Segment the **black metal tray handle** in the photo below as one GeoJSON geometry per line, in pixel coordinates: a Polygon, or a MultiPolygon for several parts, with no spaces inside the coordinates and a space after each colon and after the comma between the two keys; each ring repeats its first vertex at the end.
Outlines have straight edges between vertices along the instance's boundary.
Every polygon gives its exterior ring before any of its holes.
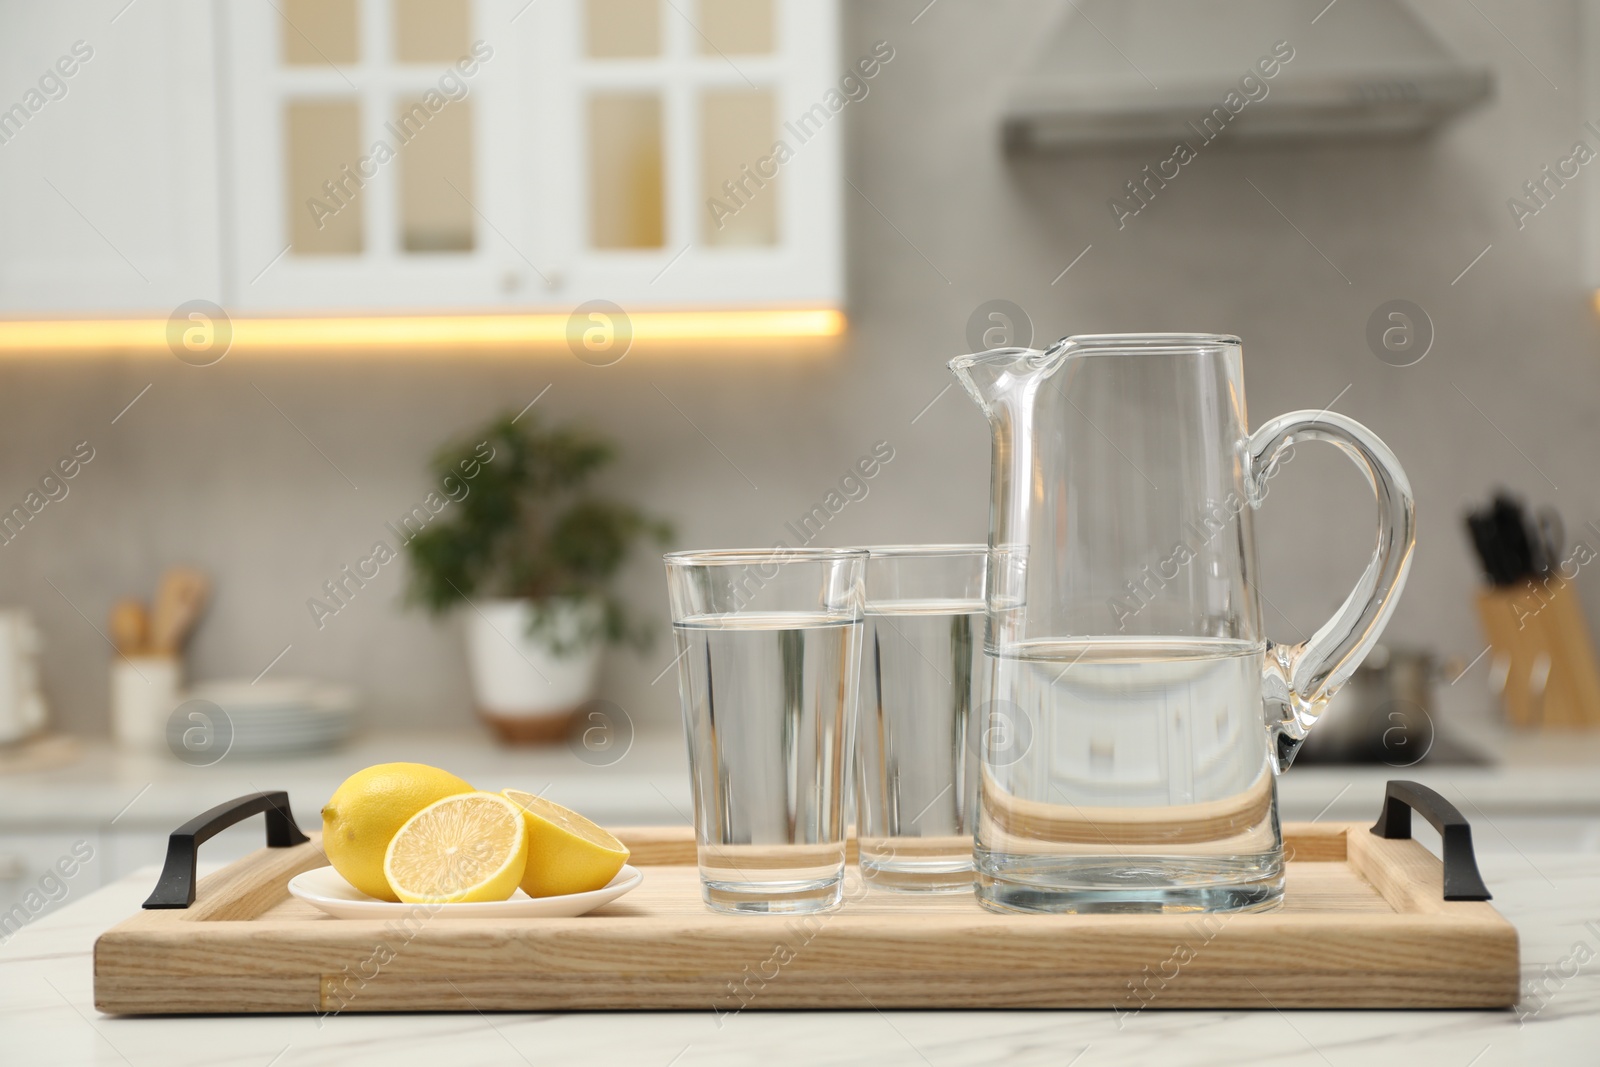
{"type": "Polygon", "coordinates": [[[1438,792],[1414,781],[1392,780],[1388,782],[1383,812],[1370,832],[1385,839],[1407,839],[1411,838],[1411,811],[1419,812],[1440,834],[1442,839],[1443,899],[1447,901],[1486,901],[1492,898],[1482,879],[1476,862],[1469,823],[1458,809],[1438,792]]]}
{"type": "Polygon", "coordinates": [[[165,863],[154,891],[141,907],[145,909],[186,909],[195,902],[196,869],[199,845],[223,830],[256,814],[266,813],[267,847],[284,848],[306,843],[310,840],[298,827],[291,812],[286,791],[266,791],[243,796],[216,806],[179,827],[170,835],[165,863]]]}

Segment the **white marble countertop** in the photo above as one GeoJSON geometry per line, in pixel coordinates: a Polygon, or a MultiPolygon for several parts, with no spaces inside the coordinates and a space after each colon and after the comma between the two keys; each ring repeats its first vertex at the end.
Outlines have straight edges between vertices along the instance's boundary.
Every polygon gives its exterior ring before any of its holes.
{"type": "Polygon", "coordinates": [[[745,1013],[720,1020],[711,1012],[615,1014],[466,1014],[144,1018],[113,1018],[95,1012],[92,995],[92,945],[98,934],[135,911],[155,880],[153,867],[123,879],[25,927],[0,949],[0,1060],[34,1067],[95,1064],[161,1067],[230,1064],[258,1067],[365,1064],[404,1065],[576,1064],[639,1067],[869,1063],[940,1067],[985,1063],[1087,1067],[1130,1064],[1322,1067],[1560,1065],[1596,1063],[1600,1053],[1600,856],[1499,854],[1483,856],[1483,871],[1501,911],[1519,927],[1525,992],[1520,1009],[1484,1012],[1145,1011],[1121,1016],[1112,1011],[920,1012],[745,1013]]]}

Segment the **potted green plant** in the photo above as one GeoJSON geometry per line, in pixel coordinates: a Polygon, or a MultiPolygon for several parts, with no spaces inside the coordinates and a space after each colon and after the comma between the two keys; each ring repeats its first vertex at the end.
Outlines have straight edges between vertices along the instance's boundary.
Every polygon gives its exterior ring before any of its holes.
{"type": "Polygon", "coordinates": [[[590,490],[591,479],[617,457],[613,442],[575,426],[541,429],[531,415],[501,416],[463,442],[447,446],[435,457],[434,470],[452,503],[406,543],[412,567],[410,597],[436,615],[468,605],[466,642],[478,712],[503,740],[514,743],[544,742],[564,736],[573,712],[593,696],[600,657],[606,643],[644,645],[649,632],[631,619],[609,585],[640,538],[664,544],[671,536],[670,524],[590,490]]]}

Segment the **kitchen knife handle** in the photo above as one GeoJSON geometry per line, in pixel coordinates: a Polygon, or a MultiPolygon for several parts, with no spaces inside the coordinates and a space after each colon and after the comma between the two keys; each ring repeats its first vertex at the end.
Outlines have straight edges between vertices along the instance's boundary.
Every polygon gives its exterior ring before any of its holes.
{"type": "Polygon", "coordinates": [[[282,848],[306,843],[310,840],[299,829],[290,810],[286,791],[266,791],[243,796],[216,806],[179,827],[170,835],[165,863],[153,893],[141,906],[145,909],[186,909],[194,903],[198,846],[221,831],[256,814],[266,813],[267,847],[282,848]]]}
{"type": "Polygon", "coordinates": [[[1371,833],[1386,839],[1411,839],[1412,811],[1422,814],[1442,837],[1443,897],[1445,901],[1486,901],[1492,898],[1482,879],[1476,862],[1469,823],[1456,807],[1435,790],[1414,781],[1392,780],[1388,782],[1383,810],[1371,833]]]}

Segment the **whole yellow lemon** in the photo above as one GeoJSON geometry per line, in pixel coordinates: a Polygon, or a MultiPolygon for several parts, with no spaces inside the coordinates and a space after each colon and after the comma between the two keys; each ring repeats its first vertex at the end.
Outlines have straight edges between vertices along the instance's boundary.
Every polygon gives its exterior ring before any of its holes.
{"type": "Polygon", "coordinates": [[[356,889],[380,900],[398,901],[385,876],[384,863],[386,849],[397,831],[418,812],[444,797],[475,791],[469,783],[439,768],[417,763],[396,762],[371,766],[345,779],[323,809],[323,849],[333,867],[356,889]]]}

